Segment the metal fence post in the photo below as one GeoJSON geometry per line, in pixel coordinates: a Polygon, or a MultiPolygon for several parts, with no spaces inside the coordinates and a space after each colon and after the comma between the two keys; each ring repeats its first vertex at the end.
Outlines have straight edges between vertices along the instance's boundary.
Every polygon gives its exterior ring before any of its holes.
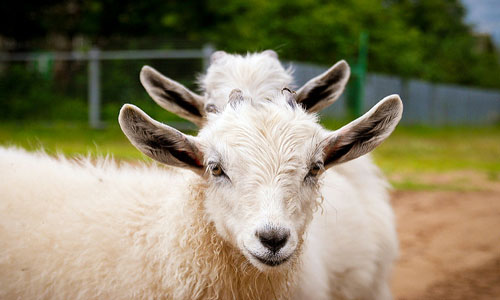
{"type": "Polygon", "coordinates": [[[351,116],[356,118],[361,116],[363,107],[365,84],[365,78],[367,62],[368,42],[368,33],[364,31],[360,33],[359,42],[359,49],[358,58],[356,62],[352,67],[352,78],[351,82],[348,87],[348,106],[351,116]]]}
{"type": "Polygon", "coordinates": [[[211,54],[215,51],[215,48],[210,44],[205,44],[203,47],[202,51],[203,53],[203,71],[206,71],[208,68],[210,64],[210,58],[211,54]]]}
{"type": "Polygon", "coordinates": [[[91,128],[102,128],[102,124],[100,118],[100,57],[100,50],[94,46],[88,53],[88,90],[89,124],[91,128]]]}

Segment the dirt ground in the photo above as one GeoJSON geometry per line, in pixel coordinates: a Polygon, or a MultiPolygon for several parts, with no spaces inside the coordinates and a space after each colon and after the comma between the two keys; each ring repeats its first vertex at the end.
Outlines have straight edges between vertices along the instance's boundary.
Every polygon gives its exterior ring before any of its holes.
{"type": "MultiPolygon", "coordinates": [[[[500,299],[500,180],[493,181],[476,174],[458,174],[458,177],[473,176],[474,188],[427,191],[394,191],[392,199],[397,218],[400,243],[400,257],[395,267],[392,285],[395,299],[403,300],[432,299],[500,299]]],[[[451,180],[457,177],[452,175],[451,180]]]]}

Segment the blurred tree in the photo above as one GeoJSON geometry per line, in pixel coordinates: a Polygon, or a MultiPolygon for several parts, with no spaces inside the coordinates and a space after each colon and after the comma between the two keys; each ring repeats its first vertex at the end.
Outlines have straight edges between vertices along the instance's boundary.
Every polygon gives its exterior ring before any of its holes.
{"type": "Polygon", "coordinates": [[[27,0],[21,2],[5,1],[0,4],[0,41],[7,40],[12,43],[0,43],[4,49],[16,51],[33,49],[32,42],[45,40],[50,48],[71,49],[76,38],[82,38],[92,44],[105,48],[130,47],[141,47],[140,40],[147,38],[155,42],[143,47],[168,47],[199,46],[206,42],[212,42],[218,48],[236,52],[255,51],[271,48],[277,50],[282,58],[328,64],[342,58],[350,59],[356,56],[358,36],[363,31],[368,31],[370,36],[369,59],[369,70],[403,76],[419,77],[428,80],[500,88],[500,66],[497,52],[491,40],[473,33],[464,20],[465,11],[459,0],[285,0],[220,0],[198,1],[153,0],[147,1],[125,0],[49,0],[43,1],[27,0]]]}
{"type": "Polygon", "coordinates": [[[470,27],[465,22],[465,9],[459,0],[390,0],[385,2],[397,9],[402,19],[406,23],[406,27],[414,29],[421,33],[419,43],[422,55],[422,67],[416,75],[427,80],[455,83],[469,85],[479,85],[489,87],[500,87],[500,66],[497,52],[489,36],[486,40],[489,47],[480,47],[484,37],[473,33],[470,27]]]}

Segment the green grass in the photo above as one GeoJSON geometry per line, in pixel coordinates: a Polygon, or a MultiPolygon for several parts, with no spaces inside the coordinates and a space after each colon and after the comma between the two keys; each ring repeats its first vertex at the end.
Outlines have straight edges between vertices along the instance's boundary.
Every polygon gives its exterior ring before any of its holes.
{"type": "Polygon", "coordinates": [[[387,173],[422,172],[444,172],[460,170],[468,170],[488,173],[490,177],[497,177],[500,172],[500,127],[450,127],[440,128],[418,127],[409,127],[399,126],[390,138],[374,151],[374,155],[377,162],[387,173]]]}
{"type": "MultiPolygon", "coordinates": [[[[444,172],[458,170],[473,170],[489,172],[491,177],[500,172],[500,126],[476,127],[468,127],[464,126],[456,127],[401,126],[400,124],[389,138],[373,152],[377,163],[387,172],[404,172],[411,171],[434,172],[444,172]]],[[[332,129],[339,128],[342,124],[337,121],[325,120],[321,122],[328,128],[332,129]]]]}
{"type": "Polygon", "coordinates": [[[391,184],[394,189],[399,190],[428,191],[456,191],[460,192],[473,191],[481,191],[481,188],[473,185],[462,185],[456,182],[444,183],[430,183],[422,182],[417,178],[406,178],[402,180],[391,180],[391,184]]]}
{"type": "MultiPolygon", "coordinates": [[[[500,126],[479,127],[464,126],[454,127],[403,126],[398,126],[391,136],[372,153],[376,162],[388,176],[396,189],[413,190],[440,190],[469,191],[479,188],[474,184],[478,179],[471,180],[470,176],[483,178],[487,181],[494,182],[500,180],[500,126]],[[445,173],[462,172],[470,172],[445,181],[434,182],[436,178],[442,177],[445,173]]],[[[338,121],[326,120],[322,122],[327,127],[333,129],[338,128],[342,125],[338,121]]]]}
{"type": "Polygon", "coordinates": [[[52,122],[42,123],[38,123],[6,123],[0,124],[0,144],[5,145],[16,145],[31,150],[43,149],[50,154],[61,153],[68,155],[75,155],[79,154],[96,156],[99,155],[112,154],[115,158],[128,160],[141,158],[145,157],[138,150],[133,147],[123,134],[117,124],[108,124],[105,129],[97,130],[89,128],[87,124],[82,122],[52,122]]]}
{"type": "MultiPolygon", "coordinates": [[[[374,157],[378,165],[392,178],[397,175],[399,179],[392,181],[396,188],[405,189],[453,189],[454,185],[423,183],[413,179],[417,174],[428,173],[443,173],[463,170],[480,172],[486,175],[488,179],[494,181],[500,179],[500,126],[484,127],[454,127],[436,128],[417,126],[399,126],[388,140],[374,151],[374,157]]],[[[47,152],[52,154],[60,152],[69,155],[83,154],[88,155],[97,155],[112,154],[115,158],[128,160],[139,159],[145,159],[143,155],[130,144],[121,131],[118,125],[110,123],[104,130],[94,130],[89,128],[86,123],[70,122],[61,122],[13,123],[0,123],[0,145],[17,145],[32,150],[44,148],[47,152]]],[[[325,119],[323,123],[330,129],[338,128],[342,123],[325,119]]]]}

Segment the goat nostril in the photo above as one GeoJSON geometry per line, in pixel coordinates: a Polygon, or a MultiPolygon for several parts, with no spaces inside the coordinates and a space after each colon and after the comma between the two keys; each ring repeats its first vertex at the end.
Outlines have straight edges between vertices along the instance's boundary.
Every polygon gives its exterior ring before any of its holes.
{"type": "Polygon", "coordinates": [[[280,230],[272,229],[270,230],[263,230],[256,233],[262,245],[273,252],[276,252],[283,248],[287,241],[290,235],[289,230],[280,230]]]}

